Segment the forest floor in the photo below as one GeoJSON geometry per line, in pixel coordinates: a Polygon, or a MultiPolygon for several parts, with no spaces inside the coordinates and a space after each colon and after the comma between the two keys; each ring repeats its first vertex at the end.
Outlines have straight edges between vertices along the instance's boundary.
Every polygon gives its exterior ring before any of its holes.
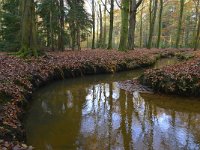
{"type": "Polygon", "coordinates": [[[52,52],[38,58],[31,58],[23,59],[3,53],[0,54],[0,129],[0,148],[6,148],[8,149],[12,147],[24,149],[29,148],[24,144],[18,144],[24,142],[25,138],[25,132],[21,121],[24,111],[24,107],[30,99],[30,97],[35,89],[50,82],[50,81],[91,74],[104,73],[112,73],[125,70],[130,70],[143,67],[147,67],[153,65],[159,58],[166,57],[176,56],[180,59],[186,60],[192,57],[194,58],[191,60],[185,61],[179,64],[161,69],[155,69],[147,70],[140,81],[156,90],[165,92],[182,94],[185,91],[190,91],[194,95],[198,95],[200,92],[200,54],[189,49],[153,49],[149,50],[145,49],[137,49],[133,51],[125,52],[121,52],[113,50],[103,50],[98,50],[66,51],[67,52],[52,52]],[[178,82],[178,86],[175,84],[178,82]]]}

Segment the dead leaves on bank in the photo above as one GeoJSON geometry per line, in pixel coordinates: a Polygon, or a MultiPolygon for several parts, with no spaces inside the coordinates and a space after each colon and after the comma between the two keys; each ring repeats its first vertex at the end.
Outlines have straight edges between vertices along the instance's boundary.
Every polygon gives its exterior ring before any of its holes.
{"type": "Polygon", "coordinates": [[[155,90],[157,91],[161,91],[167,93],[177,94],[187,96],[200,96],[200,57],[197,57],[192,60],[191,60],[177,64],[172,66],[168,66],[160,69],[151,69],[146,71],[142,79],[142,83],[143,83],[150,86],[155,90]]]}
{"type": "MultiPolygon", "coordinates": [[[[158,57],[169,55],[175,55],[175,53],[186,50],[165,49],[161,50],[157,49],[153,49],[149,50],[145,49],[138,49],[133,51],[125,52],[121,52],[113,50],[102,50],[97,50],[70,51],[64,52],[57,52],[49,53],[45,56],[40,57],[36,59],[34,58],[30,58],[25,60],[13,56],[9,56],[5,54],[0,54],[0,107],[0,121],[1,133],[0,139],[6,137],[3,135],[7,135],[7,129],[13,129],[19,131],[20,133],[22,129],[21,122],[18,117],[23,113],[23,107],[24,99],[32,93],[34,89],[51,80],[67,77],[71,77],[86,74],[93,74],[97,72],[102,72],[111,73],[116,71],[133,69],[137,67],[146,66],[154,63],[158,57]]],[[[154,77],[155,72],[162,72],[162,70],[151,70],[146,73],[148,81],[152,81],[154,85],[162,76],[158,76],[154,77]]],[[[194,63],[192,71],[195,76],[199,77],[199,73],[196,75],[194,70],[199,69],[199,66],[194,67],[196,62],[192,62],[194,63]]],[[[18,136],[13,136],[11,140],[18,140],[18,136]]],[[[174,72],[169,70],[172,68],[166,68],[166,72],[174,72]]],[[[185,71],[192,72],[185,68],[184,73],[185,71]]]]}

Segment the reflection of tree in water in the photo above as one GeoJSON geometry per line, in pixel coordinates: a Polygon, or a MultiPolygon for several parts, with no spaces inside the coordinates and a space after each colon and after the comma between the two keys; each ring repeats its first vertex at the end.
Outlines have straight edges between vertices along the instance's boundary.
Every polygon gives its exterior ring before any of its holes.
{"type": "MultiPolygon", "coordinates": [[[[172,149],[199,149],[200,138],[199,136],[200,130],[199,126],[200,122],[200,116],[199,112],[188,112],[183,109],[177,110],[175,106],[173,109],[161,107],[162,100],[159,102],[140,95],[138,92],[134,92],[132,95],[118,88],[118,83],[116,82],[110,84],[104,83],[93,85],[83,87],[79,89],[67,90],[59,91],[57,96],[56,93],[49,93],[40,98],[40,108],[42,108],[38,114],[42,114],[39,119],[46,119],[44,123],[52,125],[47,128],[55,132],[61,129],[63,133],[67,134],[61,137],[61,133],[54,133],[57,139],[55,144],[68,145],[74,145],[70,148],[95,149],[172,149]]],[[[47,135],[44,138],[46,143],[50,143],[54,149],[54,138],[50,139],[45,139],[47,135]]]]}
{"type": "Polygon", "coordinates": [[[90,126],[91,130],[88,132],[82,128],[81,132],[82,140],[86,143],[84,148],[89,148],[90,146],[94,148],[113,149],[117,148],[126,149],[137,149],[142,147],[146,149],[157,149],[155,148],[171,149],[180,147],[183,148],[198,147],[198,145],[191,141],[195,141],[194,137],[195,133],[192,133],[191,128],[196,130],[198,124],[195,124],[195,126],[191,127],[191,122],[187,118],[184,113],[178,113],[174,110],[166,110],[154,105],[153,101],[147,101],[142,98],[138,92],[134,92],[132,96],[125,91],[121,91],[117,87],[117,83],[112,84],[99,84],[91,87],[90,89],[92,92],[88,93],[87,97],[91,97],[93,99],[88,100],[90,104],[92,110],[84,114],[89,115],[87,121],[86,115],[82,117],[86,119],[84,123],[82,121],[82,127],[89,120],[94,122],[90,126]],[[180,136],[183,129],[186,130],[181,138],[180,136]]]}

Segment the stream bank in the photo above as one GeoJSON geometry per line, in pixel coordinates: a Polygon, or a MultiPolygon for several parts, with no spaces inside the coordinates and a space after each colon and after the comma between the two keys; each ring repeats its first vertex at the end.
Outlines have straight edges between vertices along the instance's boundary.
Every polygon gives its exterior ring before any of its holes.
{"type": "MultiPolygon", "coordinates": [[[[1,101],[0,114],[0,130],[1,134],[0,138],[2,147],[6,147],[9,149],[9,146],[17,145],[18,141],[23,143],[25,138],[25,131],[23,126],[21,122],[21,118],[24,112],[24,107],[30,99],[30,97],[35,89],[47,84],[51,81],[58,80],[65,78],[75,77],[85,75],[95,74],[100,73],[111,73],[139,68],[147,67],[153,65],[158,59],[162,57],[173,56],[184,52],[188,52],[191,50],[185,50],[165,49],[161,50],[155,49],[150,50],[137,50],[125,53],[123,52],[112,51],[98,50],[91,50],[76,52],[52,53],[37,59],[32,58],[24,60],[13,56],[1,55],[0,63],[1,73],[0,79],[1,83],[0,88],[0,97],[1,101]],[[9,142],[5,146],[5,141],[9,142]]],[[[23,145],[19,145],[23,147],[23,145]]]]}

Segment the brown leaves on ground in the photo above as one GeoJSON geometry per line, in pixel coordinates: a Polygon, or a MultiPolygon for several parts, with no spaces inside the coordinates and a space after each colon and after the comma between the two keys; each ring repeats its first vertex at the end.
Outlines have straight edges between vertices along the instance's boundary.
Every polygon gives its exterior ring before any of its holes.
{"type": "MultiPolygon", "coordinates": [[[[9,140],[19,140],[20,137],[15,135],[15,133],[19,133],[23,130],[19,117],[23,111],[23,104],[25,99],[32,93],[34,89],[52,80],[58,79],[66,77],[70,77],[79,76],[84,74],[107,73],[112,73],[118,71],[134,69],[134,68],[147,66],[151,65],[155,62],[158,57],[163,57],[188,50],[165,49],[161,50],[157,49],[153,49],[149,50],[145,49],[138,49],[133,51],[125,52],[121,52],[113,50],[102,50],[97,50],[68,51],[64,52],[56,52],[46,53],[48,55],[37,58],[21,59],[13,56],[9,56],[5,53],[1,53],[0,58],[0,126],[0,139],[5,139],[7,136],[12,138],[9,140]],[[13,129],[16,132],[8,132],[13,129]]],[[[151,75],[154,71],[149,71],[145,74],[154,82],[155,82],[151,75]]],[[[169,73],[171,68],[166,68],[169,73]]],[[[200,69],[198,65],[196,69],[200,69]]],[[[158,70],[155,72],[159,72],[158,70]]]]}
{"type": "Polygon", "coordinates": [[[144,74],[143,79],[142,77],[141,82],[152,87],[154,90],[163,92],[181,95],[192,96],[200,96],[200,54],[199,52],[195,52],[195,56],[197,56],[192,60],[186,61],[172,66],[168,66],[160,69],[153,69],[147,70],[144,74]]]}

